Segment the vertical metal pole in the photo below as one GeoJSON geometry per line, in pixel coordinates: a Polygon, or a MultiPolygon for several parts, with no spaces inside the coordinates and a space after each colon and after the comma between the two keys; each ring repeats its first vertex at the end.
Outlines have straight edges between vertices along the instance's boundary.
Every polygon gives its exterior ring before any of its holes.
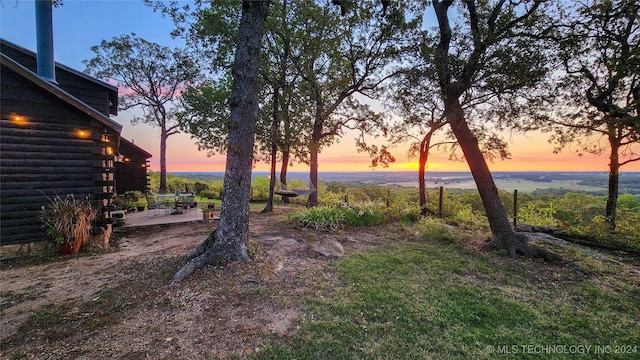
{"type": "Polygon", "coordinates": [[[37,71],[38,75],[47,80],[55,83],[55,66],[53,42],[52,0],[36,0],[35,5],[37,44],[37,71]]]}
{"type": "Polygon", "coordinates": [[[442,217],[443,217],[443,194],[444,188],[445,187],[441,186],[439,188],[439,216],[442,217]]]}
{"type": "Polygon", "coordinates": [[[516,190],[514,190],[514,196],[513,194],[514,199],[513,206],[513,223],[514,229],[517,229],[518,217],[518,191],[516,190]]]}

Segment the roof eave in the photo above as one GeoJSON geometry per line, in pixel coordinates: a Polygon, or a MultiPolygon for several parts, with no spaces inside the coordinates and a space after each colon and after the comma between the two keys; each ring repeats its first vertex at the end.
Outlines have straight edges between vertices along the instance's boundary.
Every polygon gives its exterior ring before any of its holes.
{"type": "Polygon", "coordinates": [[[119,133],[121,132],[123,126],[93,108],[55,85],[44,79],[18,63],[4,54],[0,54],[1,65],[5,66],[49,92],[69,104],[119,133]]]}

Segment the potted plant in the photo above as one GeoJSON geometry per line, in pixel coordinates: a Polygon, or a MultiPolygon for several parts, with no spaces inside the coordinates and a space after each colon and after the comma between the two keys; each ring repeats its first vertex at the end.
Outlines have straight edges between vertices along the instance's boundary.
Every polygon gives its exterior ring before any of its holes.
{"type": "Polygon", "coordinates": [[[136,211],[143,211],[146,206],[146,200],[143,195],[141,191],[135,190],[127,191],[123,193],[123,198],[125,205],[125,209],[131,212],[136,211]]]}
{"type": "Polygon", "coordinates": [[[40,218],[47,233],[55,243],[59,244],[63,253],[77,253],[83,244],[88,240],[92,227],[92,223],[98,214],[98,209],[93,206],[89,201],[76,198],[72,193],[64,198],[57,195],[51,200],[48,207],[43,206],[40,218]]]}
{"type": "Polygon", "coordinates": [[[144,211],[147,206],[147,201],[145,197],[141,195],[139,199],[136,202],[136,207],[137,211],[144,211]]]}

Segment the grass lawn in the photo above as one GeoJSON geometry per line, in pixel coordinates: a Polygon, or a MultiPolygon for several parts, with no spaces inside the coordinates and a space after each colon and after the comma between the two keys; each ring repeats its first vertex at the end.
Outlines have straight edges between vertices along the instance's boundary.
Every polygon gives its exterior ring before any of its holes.
{"type": "MultiPolygon", "coordinates": [[[[198,204],[198,208],[203,209],[207,209],[208,204],[214,204],[216,211],[219,211],[221,207],[221,200],[215,199],[203,198],[199,196],[195,196],[195,200],[198,204]]],[[[267,201],[251,201],[249,206],[251,211],[260,211],[265,208],[267,201]]],[[[287,206],[297,206],[304,207],[303,205],[291,204],[287,204],[287,206]]],[[[280,206],[283,204],[279,201],[276,201],[275,206],[280,206]]]]}
{"type": "Polygon", "coordinates": [[[457,241],[437,240],[423,236],[412,240],[389,239],[372,251],[331,262],[338,272],[341,285],[327,289],[329,296],[306,299],[305,315],[298,332],[285,340],[275,337],[271,343],[251,356],[256,359],[640,359],[640,281],[637,274],[625,274],[624,267],[606,269],[589,277],[576,273],[569,269],[529,260],[502,258],[494,253],[487,253],[457,241]]]}

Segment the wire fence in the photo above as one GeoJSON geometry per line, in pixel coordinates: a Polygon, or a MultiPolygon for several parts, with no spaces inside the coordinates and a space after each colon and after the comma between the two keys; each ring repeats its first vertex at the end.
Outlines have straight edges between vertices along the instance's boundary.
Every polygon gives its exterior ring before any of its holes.
{"type": "Polygon", "coordinates": [[[533,198],[527,193],[523,200],[516,189],[513,193],[512,212],[513,222],[515,227],[518,223],[526,223],[530,225],[557,225],[558,223],[566,226],[570,225],[583,224],[591,221],[598,216],[604,216],[606,203],[602,198],[583,194],[566,194],[562,196],[545,196],[533,198]]]}

